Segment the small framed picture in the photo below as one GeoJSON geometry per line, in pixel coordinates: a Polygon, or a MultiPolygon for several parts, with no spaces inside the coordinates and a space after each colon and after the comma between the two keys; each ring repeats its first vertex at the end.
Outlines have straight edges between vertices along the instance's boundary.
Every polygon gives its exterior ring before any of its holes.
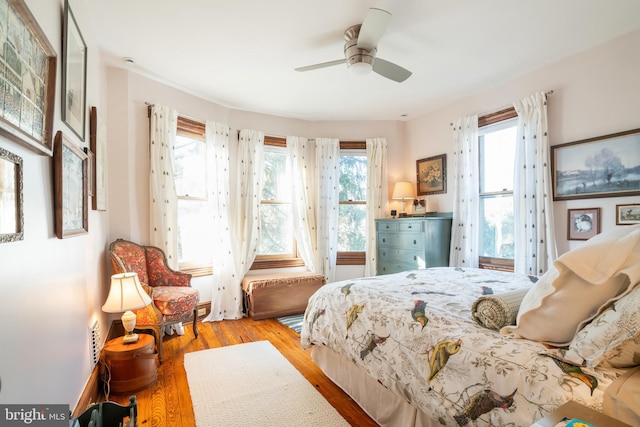
{"type": "Polygon", "coordinates": [[[640,224],[640,204],[621,204],[616,206],[616,225],[627,225],[640,224]]]}
{"type": "Polygon", "coordinates": [[[415,216],[424,216],[426,213],[426,200],[423,198],[417,197],[419,198],[414,199],[412,203],[412,215],[415,216]]]}
{"type": "Polygon", "coordinates": [[[567,240],[587,240],[600,233],[600,208],[589,208],[587,209],[568,209],[568,213],[567,240]]]}
{"type": "Polygon", "coordinates": [[[60,131],[57,131],[54,143],[54,192],[55,228],[56,236],[61,239],[80,235],[88,232],[88,155],[60,131]]]}

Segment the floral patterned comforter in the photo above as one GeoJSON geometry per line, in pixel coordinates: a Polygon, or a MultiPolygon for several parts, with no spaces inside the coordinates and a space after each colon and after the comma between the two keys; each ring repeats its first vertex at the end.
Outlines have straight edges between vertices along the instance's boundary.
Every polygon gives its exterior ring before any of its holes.
{"type": "Polygon", "coordinates": [[[324,345],[339,353],[365,371],[380,383],[445,426],[527,426],[568,400],[573,400],[598,410],[602,408],[603,390],[621,373],[615,370],[579,368],[551,357],[541,343],[510,338],[476,324],[471,317],[471,306],[480,295],[491,293],[499,293],[531,286],[538,278],[490,270],[441,267],[344,281],[325,285],[310,298],[301,334],[301,346],[324,345]]]}

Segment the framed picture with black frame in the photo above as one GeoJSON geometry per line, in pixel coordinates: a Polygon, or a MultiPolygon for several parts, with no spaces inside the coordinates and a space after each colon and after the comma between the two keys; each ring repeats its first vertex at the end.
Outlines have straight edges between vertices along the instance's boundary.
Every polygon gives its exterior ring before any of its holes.
{"type": "Polygon", "coordinates": [[[87,47],[83,37],[67,0],[65,0],[64,7],[63,40],[62,93],[62,119],[77,136],[81,141],[85,141],[86,117],[86,99],[87,47]]]}

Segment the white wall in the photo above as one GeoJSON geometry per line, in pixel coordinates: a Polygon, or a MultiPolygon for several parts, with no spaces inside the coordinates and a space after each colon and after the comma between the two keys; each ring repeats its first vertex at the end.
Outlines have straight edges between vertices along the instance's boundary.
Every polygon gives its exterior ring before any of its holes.
{"type": "MultiPolygon", "coordinates": [[[[22,147],[12,140],[0,135],[0,146],[23,158],[24,195],[24,241],[0,244],[0,322],[2,326],[0,334],[0,380],[2,384],[0,403],[18,403],[69,404],[73,409],[90,374],[89,326],[96,318],[104,325],[104,316],[100,308],[106,295],[103,290],[106,273],[105,245],[107,237],[108,213],[89,210],[89,234],[60,240],[55,236],[53,197],[53,159],[22,147]]],[[[27,5],[57,53],[56,91],[53,133],[61,130],[67,137],[80,146],[88,146],[88,140],[81,142],[61,120],[61,75],[62,57],[61,38],[63,0],[26,0],[27,5]]],[[[85,0],[71,0],[71,7],[88,47],[87,88],[87,109],[93,105],[104,111],[101,95],[105,77],[89,23],[85,0]]],[[[89,131],[87,119],[86,136],[89,131]]]]}
{"type": "MultiPolygon", "coordinates": [[[[406,179],[412,181],[415,174],[415,160],[426,157],[446,153],[448,161],[453,158],[453,138],[450,123],[459,117],[475,114],[480,115],[507,107],[514,101],[539,91],[555,91],[548,99],[548,113],[550,144],[554,145],[640,128],[640,53],[640,31],[636,31],[605,44],[530,73],[487,91],[473,95],[447,107],[406,122],[407,154],[403,161],[406,179]]],[[[601,229],[605,231],[615,228],[615,204],[639,203],[640,197],[616,197],[554,202],[555,227],[559,253],[563,253],[580,245],[580,241],[567,241],[567,209],[601,207],[601,229]]],[[[453,207],[453,191],[451,187],[446,194],[431,196],[439,206],[439,211],[451,211],[453,207]]]]}

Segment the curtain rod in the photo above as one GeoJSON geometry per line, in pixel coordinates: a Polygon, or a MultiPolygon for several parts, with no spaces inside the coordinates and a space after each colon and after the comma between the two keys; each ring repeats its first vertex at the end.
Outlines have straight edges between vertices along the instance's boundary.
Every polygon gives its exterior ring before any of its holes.
{"type": "MultiPolygon", "coordinates": [[[[548,96],[553,94],[555,92],[552,90],[550,90],[544,93],[546,94],[544,95],[548,96]]],[[[503,110],[503,108],[501,108],[496,110],[495,109],[494,113],[503,110]]],[[[452,123],[451,121],[450,126],[453,126],[453,122],[452,123]]],[[[492,113],[487,113],[483,115],[491,114],[492,113]]],[[[505,108],[509,108],[511,107],[507,107],[505,108]]]]}

